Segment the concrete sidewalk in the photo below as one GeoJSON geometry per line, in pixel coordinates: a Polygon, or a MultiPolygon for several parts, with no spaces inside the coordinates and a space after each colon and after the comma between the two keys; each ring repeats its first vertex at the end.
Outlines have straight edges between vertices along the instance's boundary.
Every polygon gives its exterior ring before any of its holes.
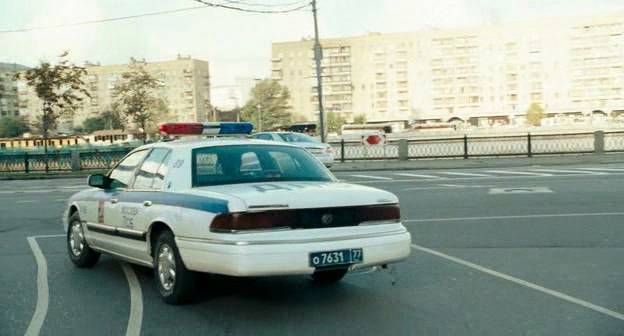
{"type": "Polygon", "coordinates": [[[516,167],[541,165],[542,166],[597,164],[601,164],[624,163],[624,153],[610,153],[606,154],[560,155],[547,156],[543,155],[531,157],[478,158],[462,159],[423,159],[403,161],[396,160],[360,161],[349,161],[342,163],[338,161],[332,166],[331,170],[336,172],[345,171],[399,170],[456,169],[483,168],[516,167]]]}

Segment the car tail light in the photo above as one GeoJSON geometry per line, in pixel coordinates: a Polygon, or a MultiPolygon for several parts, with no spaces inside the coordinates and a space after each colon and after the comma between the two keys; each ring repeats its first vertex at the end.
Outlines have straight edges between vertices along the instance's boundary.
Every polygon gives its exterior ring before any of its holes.
{"type": "Polygon", "coordinates": [[[295,224],[297,220],[296,212],[292,211],[266,211],[268,212],[248,213],[239,213],[221,214],[215,217],[211,225],[211,231],[218,232],[233,232],[249,230],[261,230],[283,228],[288,228],[295,224]]]}
{"type": "Polygon", "coordinates": [[[398,204],[393,204],[389,205],[384,205],[372,206],[358,207],[355,214],[356,220],[358,223],[373,222],[391,222],[400,220],[400,208],[398,204]]]}
{"type": "Polygon", "coordinates": [[[222,233],[231,233],[258,230],[281,229],[285,228],[294,229],[306,229],[351,226],[356,226],[360,224],[371,224],[375,222],[400,222],[400,208],[398,204],[383,205],[309,209],[287,210],[276,210],[261,212],[252,212],[220,214],[215,217],[210,226],[210,231],[222,233]],[[330,213],[335,220],[330,224],[322,222],[322,216],[330,213]]]}

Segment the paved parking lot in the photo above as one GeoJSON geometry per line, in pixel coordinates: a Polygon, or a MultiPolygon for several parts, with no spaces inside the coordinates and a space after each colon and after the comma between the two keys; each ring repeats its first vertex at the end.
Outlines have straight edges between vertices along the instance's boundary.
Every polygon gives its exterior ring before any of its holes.
{"type": "Polygon", "coordinates": [[[404,222],[413,235],[413,254],[409,259],[388,269],[349,275],[338,285],[327,287],[315,286],[304,277],[288,277],[241,279],[205,276],[197,290],[197,302],[184,306],[168,306],[159,300],[150,270],[122,263],[104,256],[97,266],[88,270],[73,268],[66,254],[60,219],[65,200],[84,183],[84,179],[33,181],[4,181],[0,190],[0,267],[0,335],[22,335],[34,324],[41,323],[41,334],[88,334],[92,335],[135,334],[158,335],[178,334],[255,335],[297,334],[475,335],[624,335],[624,210],[620,204],[624,194],[624,165],[601,165],[426,171],[345,172],[335,174],[342,180],[366,184],[392,191],[400,197],[404,222]]]}

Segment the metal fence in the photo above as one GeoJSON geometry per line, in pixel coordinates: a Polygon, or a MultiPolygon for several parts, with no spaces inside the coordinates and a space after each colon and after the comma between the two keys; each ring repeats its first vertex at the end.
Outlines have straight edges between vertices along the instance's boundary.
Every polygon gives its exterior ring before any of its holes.
{"type": "MultiPolygon", "coordinates": [[[[423,139],[404,139],[387,141],[382,145],[367,145],[359,141],[343,141],[330,143],[334,148],[337,160],[343,161],[362,160],[397,160],[443,158],[454,158],[522,156],[593,153],[616,152],[624,152],[624,131],[610,132],[597,131],[585,133],[495,136],[433,138],[423,139]]],[[[47,155],[40,153],[0,153],[0,172],[19,172],[70,171],[111,168],[132,149],[132,147],[120,148],[77,150],[69,152],[54,152],[47,155]]]]}
{"type": "Polygon", "coordinates": [[[77,151],[71,152],[49,153],[47,155],[40,153],[16,153],[0,154],[0,172],[23,172],[27,173],[32,172],[65,171],[87,170],[92,169],[106,169],[110,168],[114,165],[129,152],[132,148],[121,148],[113,150],[82,152],[77,151]]]}
{"type": "Polygon", "coordinates": [[[624,151],[624,132],[598,132],[591,132],[560,134],[532,134],[501,136],[456,137],[425,139],[405,139],[388,141],[381,145],[368,145],[358,140],[334,142],[330,143],[334,149],[337,159],[343,162],[352,160],[419,159],[446,158],[494,157],[511,156],[524,156],[566,154],[573,154],[596,153],[624,151]]]}

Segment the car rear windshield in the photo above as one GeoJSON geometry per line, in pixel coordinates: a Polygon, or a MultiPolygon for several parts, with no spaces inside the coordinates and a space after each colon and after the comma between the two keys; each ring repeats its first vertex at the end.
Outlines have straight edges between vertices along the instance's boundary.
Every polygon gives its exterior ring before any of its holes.
{"type": "Polygon", "coordinates": [[[278,133],[279,136],[283,141],[288,142],[319,142],[318,140],[314,138],[304,134],[296,133],[278,133]]]}
{"type": "Polygon", "coordinates": [[[194,149],[192,155],[193,187],[229,184],[277,181],[334,181],[333,177],[323,165],[304,149],[293,147],[265,145],[229,145],[231,146],[207,147],[194,149]]]}

